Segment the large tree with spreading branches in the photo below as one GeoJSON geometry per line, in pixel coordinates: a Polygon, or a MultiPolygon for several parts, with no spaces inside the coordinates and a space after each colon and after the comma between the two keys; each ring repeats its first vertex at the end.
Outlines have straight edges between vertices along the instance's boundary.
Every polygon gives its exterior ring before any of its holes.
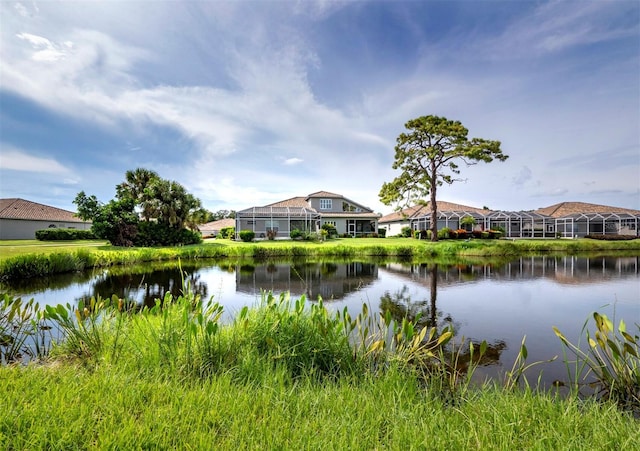
{"type": "Polygon", "coordinates": [[[402,171],[393,181],[384,183],[379,194],[380,201],[386,205],[396,204],[399,208],[414,204],[425,203],[424,197],[429,196],[431,240],[437,242],[437,188],[445,184],[451,184],[462,179],[455,177],[460,174],[459,161],[469,166],[482,162],[488,163],[494,160],[504,161],[509,157],[501,152],[500,141],[495,141],[478,138],[468,138],[468,130],[458,121],[449,120],[443,117],[429,115],[410,120],[405,125],[407,131],[398,136],[395,148],[395,158],[392,168],[402,171]]]}

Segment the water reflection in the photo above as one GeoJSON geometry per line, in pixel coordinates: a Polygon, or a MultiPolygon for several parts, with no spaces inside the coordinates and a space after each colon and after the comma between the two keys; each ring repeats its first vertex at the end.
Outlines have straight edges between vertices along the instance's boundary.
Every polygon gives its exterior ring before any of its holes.
{"type": "Polygon", "coordinates": [[[238,266],[236,272],[236,288],[238,292],[254,295],[259,294],[261,290],[272,291],[276,293],[290,292],[292,296],[297,297],[304,295],[309,299],[315,300],[319,297],[327,301],[345,298],[348,294],[364,289],[378,278],[378,266],[373,263],[358,262],[340,263],[314,263],[306,262],[284,263],[272,263],[257,265],[246,264],[238,266]]]}

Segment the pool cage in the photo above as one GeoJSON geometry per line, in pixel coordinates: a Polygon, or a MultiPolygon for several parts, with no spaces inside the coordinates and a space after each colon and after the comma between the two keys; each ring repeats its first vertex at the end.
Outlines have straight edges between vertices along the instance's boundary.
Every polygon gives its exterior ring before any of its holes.
{"type": "Polygon", "coordinates": [[[310,209],[303,207],[270,207],[254,207],[240,211],[236,213],[236,239],[239,239],[239,233],[243,230],[250,230],[254,232],[256,239],[289,239],[291,231],[296,229],[305,232],[318,232],[320,225],[320,214],[310,209]]]}
{"type": "Polygon", "coordinates": [[[555,238],[556,219],[548,216],[532,212],[518,211],[520,212],[508,211],[495,211],[486,216],[486,224],[487,228],[495,230],[497,229],[504,230],[505,237],[514,238],[555,238]]]}
{"type": "MultiPolygon", "coordinates": [[[[437,211],[437,229],[439,230],[446,227],[453,230],[462,229],[469,231],[476,230],[484,230],[486,227],[486,215],[473,211],[437,211]],[[462,224],[464,217],[470,217],[474,219],[475,224],[471,225],[462,224]]],[[[431,222],[430,213],[411,219],[411,224],[412,230],[429,230],[431,222]]]]}
{"type": "Polygon", "coordinates": [[[583,237],[587,235],[630,235],[638,237],[639,233],[640,215],[636,215],[629,213],[579,213],[556,219],[556,226],[557,232],[560,237],[568,238],[583,237]]]}

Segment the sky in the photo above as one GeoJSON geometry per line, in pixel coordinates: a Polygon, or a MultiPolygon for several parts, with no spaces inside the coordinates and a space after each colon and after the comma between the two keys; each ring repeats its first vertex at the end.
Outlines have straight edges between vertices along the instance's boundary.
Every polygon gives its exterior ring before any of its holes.
{"type": "Polygon", "coordinates": [[[184,185],[209,210],[241,210],[323,190],[340,194],[385,215],[394,210],[377,198],[382,185],[400,174],[392,168],[396,139],[409,119],[432,114],[463,122],[470,136],[499,141],[508,161],[460,167],[462,181],[438,189],[438,200],[498,210],[533,210],[569,200],[640,209],[640,3],[636,1],[312,1],[0,1],[0,198],[17,197],[74,211],[73,199],[80,190],[107,203],[128,170],[143,167],[184,185]]]}

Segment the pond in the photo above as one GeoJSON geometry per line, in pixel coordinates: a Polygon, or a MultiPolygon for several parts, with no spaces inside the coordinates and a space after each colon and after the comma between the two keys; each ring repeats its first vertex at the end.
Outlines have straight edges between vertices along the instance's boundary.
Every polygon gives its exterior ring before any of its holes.
{"type": "Polygon", "coordinates": [[[528,377],[533,384],[542,370],[541,381],[547,387],[557,380],[566,380],[566,368],[562,361],[562,348],[551,327],[556,326],[573,342],[580,340],[582,326],[595,310],[617,319],[624,319],[630,329],[637,330],[634,323],[640,323],[640,257],[520,257],[507,263],[485,265],[383,262],[361,260],[341,262],[310,262],[200,261],[196,264],[182,264],[182,273],[176,263],[111,269],[18,282],[1,288],[25,299],[33,298],[41,304],[72,303],[95,296],[109,297],[113,294],[150,306],[167,292],[180,295],[183,275],[193,289],[207,298],[212,297],[225,307],[227,321],[244,306],[257,304],[262,289],[276,293],[288,291],[294,299],[303,295],[313,302],[320,295],[329,309],[348,309],[353,317],[361,312],[363,303],[368,304],[370,311],[390,310],[396,318],[421,314],[421,323],[439,327],[454,326],[456,340],[468,339],[476,343],[486,340],[489,345],[487,359],[476,373],[477,378],[498,377],[512,366],[525,335],[529,362],[546,360],[558,355],[558,360],[535,367],[528,377]]]}

